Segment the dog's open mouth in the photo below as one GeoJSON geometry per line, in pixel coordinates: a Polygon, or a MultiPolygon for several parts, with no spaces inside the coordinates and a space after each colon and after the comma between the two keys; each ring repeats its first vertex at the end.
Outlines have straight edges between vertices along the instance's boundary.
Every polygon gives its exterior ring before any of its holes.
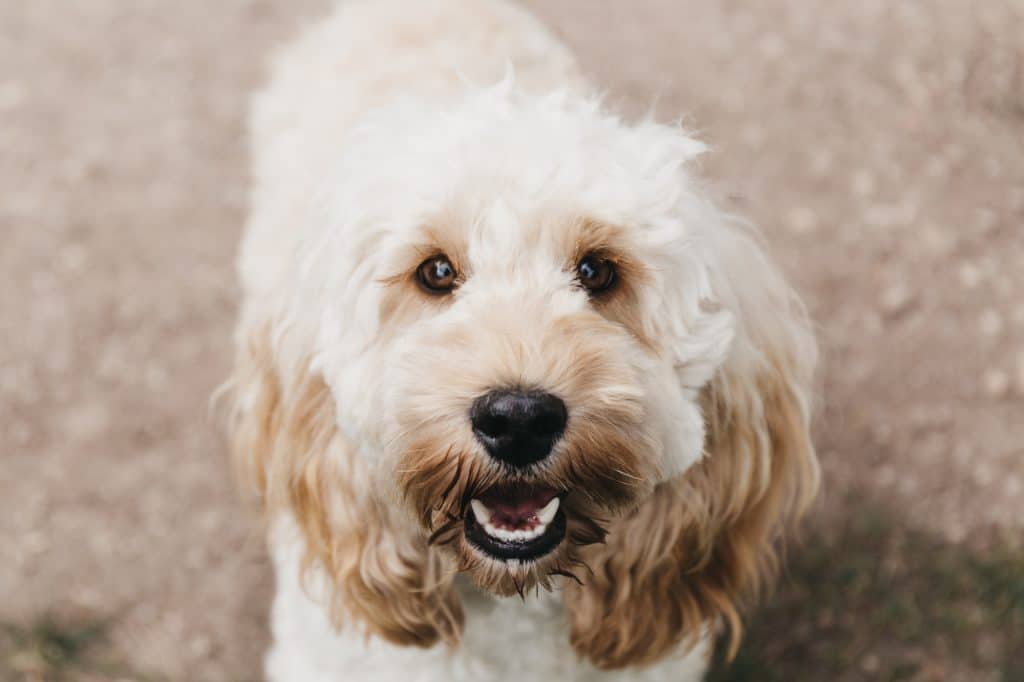
{"type": "Polygon", "coordinates": [[[467,538],[477,549],[494,558],[502,560],[520,560],[527,561],[537,559],[553,551],[564,539],[566,531],[566,519],[561,507],[560,491],[546,487],[522,485],[494,487],[472,500],[465,519],[465,533],[467,538]]]}

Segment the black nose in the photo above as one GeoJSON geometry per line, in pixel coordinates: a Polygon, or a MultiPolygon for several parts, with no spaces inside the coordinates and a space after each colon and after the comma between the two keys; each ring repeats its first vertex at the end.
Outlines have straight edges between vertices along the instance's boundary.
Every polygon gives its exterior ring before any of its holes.
{"type": "Polygon", "coordinates": [[[477,437],[493,457],[516,467],[524,467],[546,457],[564,430],[567,420],[567,412],[564,402],[556,396],[539,391],[494,390],[476,399],[471,407],[470,414],[473,429],[477,437]]]}

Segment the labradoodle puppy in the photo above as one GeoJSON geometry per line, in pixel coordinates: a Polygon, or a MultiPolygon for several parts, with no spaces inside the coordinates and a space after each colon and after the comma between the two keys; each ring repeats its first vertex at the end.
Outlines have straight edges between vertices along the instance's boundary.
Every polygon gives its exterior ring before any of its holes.
{"type": "Polygon", "coordinates": [[[691,168],[705,146],[675,126],[622,120],[604,108],[565,47],[531,16],[503,0],[351,0],[277,57],[269,86],[256,98],[251,125],[255,189],[239,262],[244,292],[232,393],[232,438],[237,463],[265,510],[277,581],[267,673],[273,681],[699,680],[718,632],[733,648],[741,630],[739,610],[772,575],[780,533],[804,510],[816,491],[818,468],[808,429],[809,393],[816,348],[802,307],[745,224],[719,211],[704,193],[691,168]]]}

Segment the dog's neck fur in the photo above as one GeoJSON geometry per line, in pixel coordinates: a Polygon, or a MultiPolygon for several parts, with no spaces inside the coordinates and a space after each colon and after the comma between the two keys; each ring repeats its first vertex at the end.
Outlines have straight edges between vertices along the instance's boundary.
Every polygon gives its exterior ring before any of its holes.
{"type": "Polygon", "coordinates": [[[541,590],[521,597],[498,598],[478,590],[462,577],[455,580],[465,613],[465,627],[462,639],[454,649],[439,644],[429,649],[395,646],[365,634],[358,623],[346,623],[336,630],[327,618],[320,579],[312,572],[304,590],[298,574],[303,549],[293,526],[281,522],[272,535],[272,549],[278,585],[271,618],[274,643],[266,661],[269,680],[302,680],[306,682],[334,682],[338,680],[401,680],[411,682],[483,682],[516,679],[527,680],[625,682],[698,682],[706,665],[711,641],[706,637],[684,655],[670,657],[650,667],[604,673],[579,660],[570,644],[561,593],[541,590]]]}

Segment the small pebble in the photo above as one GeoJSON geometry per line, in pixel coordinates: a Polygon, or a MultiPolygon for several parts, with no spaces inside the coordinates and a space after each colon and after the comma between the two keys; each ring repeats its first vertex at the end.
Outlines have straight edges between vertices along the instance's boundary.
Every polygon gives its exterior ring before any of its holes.
{"type": "Polygon", "coordinates": [[[791,231],[797,234],[807,234],[816,231],[818,224],[817,216],[813,211],[805,207],[796,207],[790,211],[787,217],[787,224],[791,231]]]}
{"type": "Polygon", "coordinates": [[[876,186],[875,177],[868,171],[862,170],[855,173],[851,180],[851,189],[853,194],[857,197],[863,199],[868,197],[874,194],[876,186]]]}
{"type": "Polygon", "coordinates": [[[895,317],[905,312],[911,308],[915,301],[913,293],[908,286],[906,282],[898,282],[888,287],[882,294],[880,301],[882,312],[889,317],[895,317]]]}
{"type": "Polygon", "coordinates": [[[958,272],[961,285],[967,289],[975,289],[981,281],[982,274],[980,269],[972,263],[967,262],[961,265],[958,272]]]}
{"type": "Polygon", "coordinates": [[[998,369],[989,369],[984,372],[983,379],[983,387],[987,395],[998,398],[1006,395],[1010,385],[1010,379],[1007,373],[998,369]]]}
{"type": "Polygon", "coordinates": [[[1006,494],[1010,497],[1016,497],[1021,494],[1023,486],[1019,477],[1012,474],[1005,479],[1004,485],[1006,494]]]}
{"type": "Polygon", "coordinates": [[[979,323],[981,333],[986,336],[991,337],[997,336],[1002,332],[1004,324],[1003,319],[999,312],[993,309],[988,309],[982,313],[979,323]]]}

